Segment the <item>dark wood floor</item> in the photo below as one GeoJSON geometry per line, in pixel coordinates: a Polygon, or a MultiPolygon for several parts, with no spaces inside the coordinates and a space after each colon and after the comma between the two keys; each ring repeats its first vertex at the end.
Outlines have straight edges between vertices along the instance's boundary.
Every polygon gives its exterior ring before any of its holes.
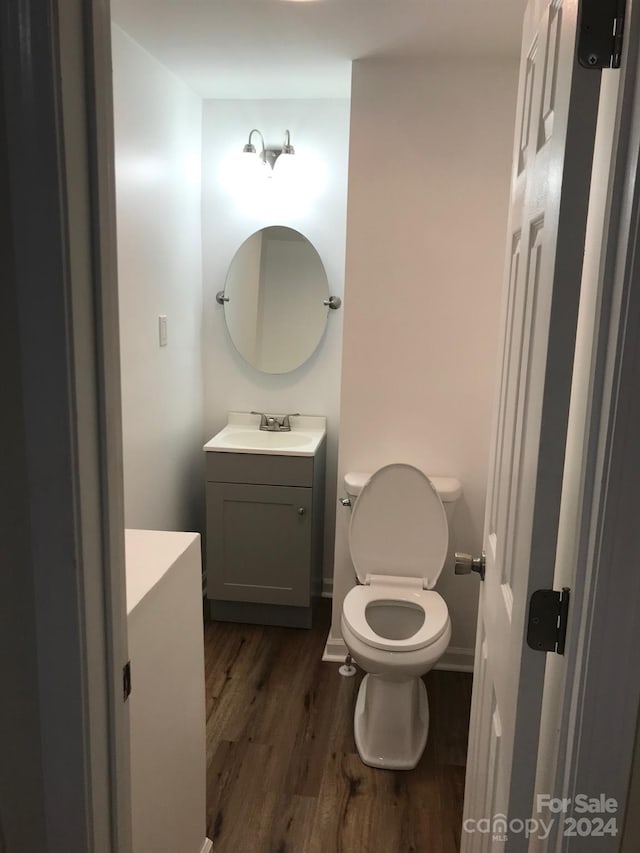
{"type": "Polygon", "coordinates": [[[336,664],[322,663],[321,656],[329,625],[328,610],[323,607],[312,631],[208,622],[205,628],[207,703],[207,829],[215,851],[231,853],[458,853],[460,840],[467,733],[471,690],[471,675],[433,670],[426,678],[431,717],[428,745],[417,769],[406,772],[373,770],[360,762],[353,738],[353,709],[361,676],[341,678],[336,664]]]}

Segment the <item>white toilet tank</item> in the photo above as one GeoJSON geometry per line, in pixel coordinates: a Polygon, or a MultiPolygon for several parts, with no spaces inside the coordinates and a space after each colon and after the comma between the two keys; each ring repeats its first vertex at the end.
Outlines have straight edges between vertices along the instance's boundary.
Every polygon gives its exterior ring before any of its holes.
{"type": "MultiPolygon", "coordinates": [[[[451,477],[427,475],[433,486],[437,492],[444,507],[448,523],[451,523],[455,509],[456,503],[460,496],[462,491],[461,483],[458,479],[451,477]]],[[[371,472],[347,472],[344,477],[344,485],[347,496],[354,502],[371,476],[371,472]]]]}

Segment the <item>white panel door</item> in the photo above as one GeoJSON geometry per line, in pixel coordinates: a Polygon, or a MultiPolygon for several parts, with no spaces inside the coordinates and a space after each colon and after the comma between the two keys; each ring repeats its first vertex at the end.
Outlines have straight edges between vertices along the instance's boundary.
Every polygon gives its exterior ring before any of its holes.
{"type": "Polygon", "coordinates": [[[494,816],[526,820],[531,814],[535,776],[545,655],[526,646],[526,621],[531,591],[552,587],[570,390],[600,75],[577,65],[576,48],[577,0],[530,0],[524,23],[513,166],[502,323],[502,353],[485,519],[486,578],[481,585],[462,841],[462,852],[527,850],[528,844],[517,823],[512,831],[492,833],[494,816]]]}

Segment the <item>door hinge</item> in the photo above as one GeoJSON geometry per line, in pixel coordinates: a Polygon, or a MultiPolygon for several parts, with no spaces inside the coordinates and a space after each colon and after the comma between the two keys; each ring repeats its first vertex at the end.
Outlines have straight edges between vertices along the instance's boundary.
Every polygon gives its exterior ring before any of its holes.
{"type": "Polygon", "coordinates": [[[561,592],[546,589],[536,591],[532,594],[529,605],[529,612],[527,628],[527,644],[536,651],[553,652],[563,655],[565,647],[570,593],[570,589],[565,587],[561,592]]]}
{"type": "Polygon", "coordinates": [[[577,50],[578,60],[581,66],[591,69],[620,68],[626,4],[626,0],[581,0],[578,28],[578,45],[577,50]]]}
{"type": "Polygon", "coordinates": [[[129,697],[131,693],[132,686],[131,685],[131,664],[129,660],[123,668],[123,701],[126,702],[129,697]]]}

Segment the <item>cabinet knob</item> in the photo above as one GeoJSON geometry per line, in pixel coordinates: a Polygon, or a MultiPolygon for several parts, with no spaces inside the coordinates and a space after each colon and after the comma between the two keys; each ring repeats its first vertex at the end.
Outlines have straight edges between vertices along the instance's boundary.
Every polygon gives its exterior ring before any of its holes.
{"type": "Polygon", "coordinates": [[[306,510],[305,509],[304,507],[299,507],[297,511],[300,516],[302,516],[304,515],[306,510]]]}

